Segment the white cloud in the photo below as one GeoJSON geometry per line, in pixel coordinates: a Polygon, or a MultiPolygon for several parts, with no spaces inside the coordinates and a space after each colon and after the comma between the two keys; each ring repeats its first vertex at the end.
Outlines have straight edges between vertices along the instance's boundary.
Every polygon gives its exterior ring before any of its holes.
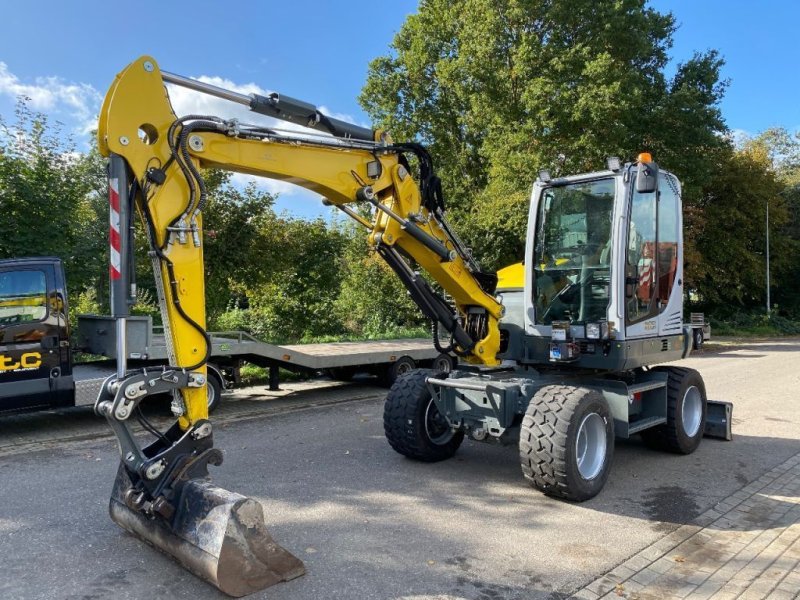
{"type": "Polygon", "coordinates": [[[289,196],[297,196],[302,197],[319,202],[322,197],[316,193],[289,182],[266,178],[240,173],[234,173],[231,178],[231,183],[235,186],[242,188],[253,182],[257,188],[268,192],[274,195],[289,196]]]}
{"type": "MultiPolygon", "coordinates": [[[[250,111],[246,106],[172,84],[167,84],[170,100],[174,111],[178,116],[195,115],[204,115],[215,116],[225,119],[237,119],[242,123],[255,124],[266,127],[287,130],[298,136],[328,134],[301,126],[295,123],[280,120],[250,111]]],[[[316,207],[320,205],[321,196],[300,186],[288,182],[235,173],[232,177],[232,184],[242,187],[254,181],[258,188],[283,197],[292,197],[292,201],[316,207]]],[[[238,84],[228,79],[215,76],[202,75],[194,79],[228,90],[248,95],[253,93],[265,96],[272,92],[252,83],[238,84]]],[[[328,116],[357,124],[354,118],[347,114],[331,112],[324,106],[320,106],[319,110],[328,116]]]]}
{"type": "MultiPolygon", "coordinates": [[[[175,113],[179,116],[183,116],[192,114],[217,116],[226,119],[237,119],[243,123],[247,123],[312,135],[327,135],[324,131],[310,129],[296,123],[280,120],[253,112],[246,106],[227,100],[172,84],[167,84],[170,98],[175,113]]],[[[254,83],[237,84],[230,80],[215,76],[208,76],[204,75],[194,78],[199,81],[232,91],[247,95],[256,94],[266,96],[273,92],[260,87],[254,83]]],[[[329,112],[323,105],[319,110],[329,116],[355,123],[354,119],[349,115],[329,112]]]]}
{"type": "Polygon", "coordinates": [[[55,115],[67,114],[74,123],[76,132],[86,134],[96,127],[97,114],[103,97],[91,84],[67,82],[60,78],[52,76],[35,78],[33,83],[25,83],[9,70],[5,62],[0,61],[0,94],[16,99],[21,96],[29,99],[29,106],[34,110],[55,115]]]}

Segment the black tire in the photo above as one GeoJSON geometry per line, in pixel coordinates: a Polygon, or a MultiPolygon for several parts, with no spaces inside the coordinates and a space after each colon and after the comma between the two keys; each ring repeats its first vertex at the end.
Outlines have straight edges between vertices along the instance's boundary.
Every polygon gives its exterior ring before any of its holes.
{"type": "Polygon", "coordinates": [[[207,377],[207,389],[208,411],[210,415],[213,412],[218,408],[222,401],[222,384],[218,377],[209,370],[207,377]]]}
{"type": "MultiPolygon", "coordinates": [[[[609,474],[613,457],[614,441],[614,427],[608,403],[600,392],[585,388],[560,385],[551,385],[541,388],[532,398],[522,422],[519,445],[521,466],[524,477],[537,489],[550,496],[581,502],[592,498],[602,490],[609,474]],[[581,438],[585,443],[589,429],[594,433],[594,443],[589,444],[595,451],[596,460],[585,463],[579,456],[579,432],[584,431],[581,438]]],[[[586,450],[589,446],[584,446],[583,458],[587,457],[586,450]]]]}
{"type": "Polygon", "coordinates": [[[339,367],[335,368],[330,368],[326,370],[326,374],[332,379],[338,381],[351,381],[356,372],[355,368],[351,367],[339,367]]]}
{"type": "Polygon", "coordinates": [[[432,361],[432,367],[433,371],[440,373],[448,373],[452,371],[455,366],[453,357],[446,353],[441,353],[432,361]]]}
{"type": "Polygon", "coordinates": [[[395,451],[411,459],[426,462],[436,462],[451,458],[462,443],[464,436],[462,431],[454,432],[438,410],[425,383],[425,379],[434,373],[430,370],[417,369],[403,374],[393,384],[386,398],[384,410],[384,429],[387,440],[395,451]]]}
{"type": "Polygon", "coordinates": [[[381,384],[387,387],[391,387],[398,378],[402,375],[416,369],[416,363],[410,356],[401,356],[394,362],[386,366],[379,376],[381,384]]]}
{"type": "Polygon", "coordinates": [[[702,329],[693,329],[693,350],[701,350],[704,342],[704,338],[702,329]]]}
{"type": "Polygon", "coordinates": [[[696,450],[700,443],[704,433],[707,410],[707,399],[704,383],[700,374],[693,369],[678,367],[656,367],[652,370],[666,372],[668,376],[667,389],[667,423],[641,432],[642,439],[649,447],[681,454],[690,454],[696,450]],[[699,395],[700,409],[701,415],[698,423],[688,415],[684,420],[684,412],[687,408],[696,414],[696,398],[689,398],[693,387],[699,395]]]}

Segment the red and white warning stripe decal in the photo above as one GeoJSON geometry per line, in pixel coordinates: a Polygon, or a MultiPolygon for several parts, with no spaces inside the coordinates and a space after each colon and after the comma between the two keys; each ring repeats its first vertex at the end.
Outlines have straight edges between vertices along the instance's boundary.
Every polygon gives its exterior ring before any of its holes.
{"type": "Polygon", "coordinates": [[[110,254],[109,275],[112,280],[116,280],[121,278],[121,246],[119,205],[119,180],[116,178],[110,178],[109,183],[110,225],[109,230],[110,254]]]}

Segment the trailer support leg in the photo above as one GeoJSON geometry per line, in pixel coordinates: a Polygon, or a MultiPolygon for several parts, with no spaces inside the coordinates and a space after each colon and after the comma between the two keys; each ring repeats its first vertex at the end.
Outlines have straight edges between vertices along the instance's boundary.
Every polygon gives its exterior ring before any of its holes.
{"type": "Polygon", "coordinates": [[[280,391],[279,384],[279,367],[276,365],[271,365],[269,368],[269,391],[280,391]]]}

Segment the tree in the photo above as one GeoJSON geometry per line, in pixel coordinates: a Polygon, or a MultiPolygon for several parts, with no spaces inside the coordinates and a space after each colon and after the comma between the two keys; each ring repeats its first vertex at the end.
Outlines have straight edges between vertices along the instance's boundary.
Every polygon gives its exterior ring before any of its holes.
{"type": "Polygon", "coordinates": [[[702,223],[694,234],[698,260],[686,274],[686,287],[695,292],[703,304],[719,315],[730,314],[739,310],[763,306],[766,282],[765,258],[766,240],[766,206],[770,204],[771,243],[775,273],[784,271],[789,254],[782,251],[788,243],[786,236],[779,234],[788,218],[786,204],[780,195],[783,187],[773,171],[766,149],[758,144],[746,144],[742,149],[718,155],[715,173],[704,184],[695,207],[702,211],[702,223]]]}
{"type": "Polygon", "coordinates": [[[340,291],[335,303],[336,314],[343,325],[351,334],[372,338],[401,333],[424,325],[424,318],[416,304],[412,301],[400,280],[383,259],[369,249],[365,232],[348,224],[341,228],[347,240],[342,252],[341,281],[340,291]]]}
{"type": "MultiPolygon", "coordinates": [[[[0,117],[0,249],[0,258],[30,256],[58,256],[63,259],[72,290],[83,290],[94,285],[106,264],[106,235],[95,235],[98,228],[97,172],[103,172],[98,154],[77,152],[71,138],[62,136],[58,126],[52,126],[44,115],[30,112],[23,98],[17,103],[15,123],[9,124],[0,117]]],[[[107,212],[101,222],[107,230],[107,212]]]]}
{"type": "Polygon", "coordinates": [[[489,268],[521,259],[530,186],[539,168],[548,167],[559,173],[599,169],[609,154],[631,158],[641,151],[650,150],[692,187],[709,171],[707,155],[728,142],[721,136],[726,130],[717,105],[726,85],[718,79],[722,62],[715,51],[693,55],[669,81],[664,73],[675,27],[674,18],[646,6],[643,0],[600,2],[588,0],[422,0],[418,14],[409,16],[392,43],[392,53],[373,60],[360,101],[372,118],[400,138],[416,137],[428,144],[436,160],[455,218],[489,268]]]}

